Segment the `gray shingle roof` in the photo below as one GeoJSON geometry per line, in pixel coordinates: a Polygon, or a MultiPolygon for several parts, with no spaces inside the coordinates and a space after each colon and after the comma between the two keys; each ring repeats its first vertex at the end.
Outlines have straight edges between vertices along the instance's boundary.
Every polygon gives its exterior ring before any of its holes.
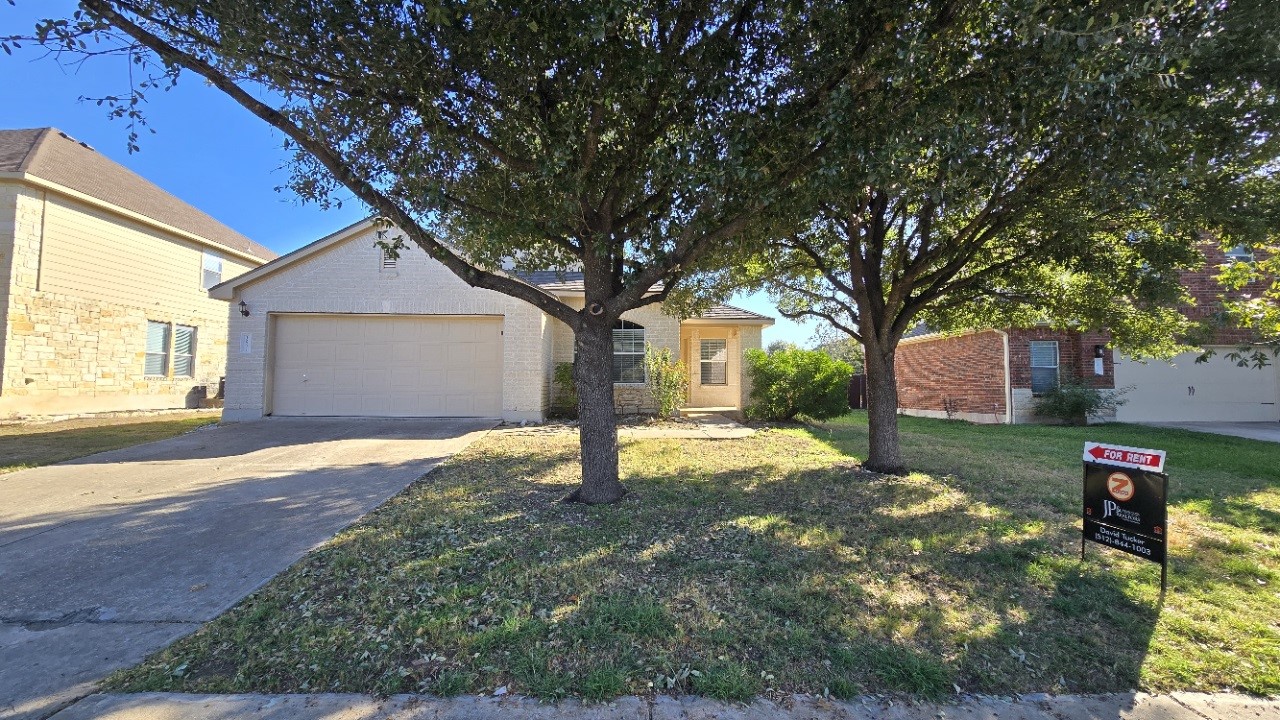
{"type": "Polygon", "coordinates": [[[936,332],[923,322],[922,323],[918,323],[904,333],[902,339],[907,339],[932,334],[936,332]]]}
{"type": "MultiPolygon", "coordinates": [[[[579,271],[536,271],[520,273],[519,278],[552,292],[560,292],[571,293],[584,291],[583,273],[579,271]]],[[[698,319],[736,321],[757,321],[761,320],[772,321],[773,318],[729,305],[717,305],[704,312],[698,319]]],[[[658,284],[653,287],[655,291],[660,290],[662,285],[658,284]]]]}
{"type": "Polygon", "coordinates": [[[130,170],[54,128],[0,130],[0,173],[24,173],[98,199],[200,237],[213,244],[266,260],[275,258],[276,254],[172,195],[130,170]]]}
{"type": "Polygon", "coordinates": [[[701,319],[714,320],[772,320],[773,318],[740,308],[728,305],[717,305],[704,312],[700,317],[701,319]]]}

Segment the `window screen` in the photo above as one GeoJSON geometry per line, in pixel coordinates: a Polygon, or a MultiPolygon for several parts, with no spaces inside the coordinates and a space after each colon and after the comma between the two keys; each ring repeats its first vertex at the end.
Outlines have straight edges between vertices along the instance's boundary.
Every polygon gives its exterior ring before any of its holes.
{"type": "Polygon", "coordinates": [[[700,373],[702,385],[727,385],[727,344],[725,339],[703,339],[700,345],[700,373]]]}
{"type": "Polygon", "coordinates": [[[1052,390],[1058,386],[1059,376],[1059,364],[1058,343],[1054,341],[1031,341],[1030,346],[1031,387],[1033,394],[1042,394],[1052,390]]]}
{"type": "Polygon", "coordinates": [[[644,383],[646,379],[644,364],[645,340],[643,327],[627,321],[620,321],[613,330],[613,382],[618,383],[644,383]]]}
{"type": "Polygon", "coordinates": [[[203,264],[202,287],[206,290],[222,281],[223,261],[221,257],[213,252],[205,251],[203,254],[203,264]]]}
{"type": "Polygon", "coordinates": [[[174,333],[173,356],[173,376],[178,377],[192,377],[194,373],[194,359],[196,347],[197,328],[188,326],[176,325],[174,333]]]}
{"type": "Polygon", "coordinates": [[[168,351],[170,344],[170,324],[161,322],[148,321],[147,328],[146,351],[144,366],[144,374],[150,376],[168,376],[168,351]]]}

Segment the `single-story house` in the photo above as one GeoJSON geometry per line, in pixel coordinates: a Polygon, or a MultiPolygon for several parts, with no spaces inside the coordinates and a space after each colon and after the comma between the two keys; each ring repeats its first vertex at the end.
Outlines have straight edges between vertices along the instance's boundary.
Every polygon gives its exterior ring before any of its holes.
{"type": "MultiPolygon", "coordinates": [[[[224,421],[247,420],[265,416],[498,417],[508,421],[543,420],[552,402],[554,366],[573,360],[573,337],[569,328],[530,304],[493,291],[472,288],[423,252],[407,251],[392,259],[375,243],[390,234],[371,219],[357,223],[210,289],[210,296],[230,303],[229,344],[224,421]]],[[[742,353],[761,346],[761,331],[774,320],[736,307],[718,306],[695,318],[680,320],[651,305],[625,314],[614,334],[615,395],[619,412],[652,411],[642,359],[646,344],[670,348],[690,366],[689,406],[738,410],[744,406],[750,387],[742,353]]],[[[525,277],[572,305],[584,303],[580,274],[548,271],[525,277]]]]}
{"type": "Polygon", "coordinates": [[[192,407],[216,392],[226,361],[227,314],[225,304],[208,297],[208,288],[277,257],[273,253],[86,145],[53,128],[0,130],[0,377],[0,416],[69,414],[192,407]]]}
{"type": "MultiPolygon", "coordinates": [[[[1056,331],[1046,327],[993,329],[957,334],[939,334],[920,326],[907,334],[899,346],[896,368],[901,412],[912,415],[956,418],[989,423],[1021,423],[1038,421],[1032,409],[1037,396],[1057,386],[1062,379],[1073,378],[1102,389],[1123,389],[1123,401],[1113,419],[1124,422],[1230,421],[1237,422],[1280,421],[1280,362],[1261,369],[1239,366],[1226,355],[1249,341],[1249,333],[1231,329],[1218,330],[1208,347],[1216,352],[1204,363],[1197,363],[1198,352],[1186,352],[1166,361],[1137,361],[1111,350],[1109,332],[1056,331]]],[[[1182,310],[1191,319],[1202,319],[1214,311],[1221,289],[1213,278],[1216,264],[1249,260],[1241,254],[1228,256],[1212,244],[1205,244],[1206,268],[1182,274],[1182,282],[1197,303],[1182,310]]]]}

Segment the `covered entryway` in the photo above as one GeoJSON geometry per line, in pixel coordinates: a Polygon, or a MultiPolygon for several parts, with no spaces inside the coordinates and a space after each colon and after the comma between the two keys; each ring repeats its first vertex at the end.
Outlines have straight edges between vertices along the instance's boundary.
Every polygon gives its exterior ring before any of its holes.
{"type": "Polygon", "coordinates": [[[1226,356],[1234,347],[1218,347],[1216,355],[1204,363],[1196,363],[1196,352],[1177,355],[1170,364],[1156,359],[1143,364],[1116,354],[1115,387],[1129,389],[1123,396],[1126,402],[1117,409],[1117,419],[1126,422],[1259,422],[1280,420],[1280,407],[1278,403],[1278,372],[1274,365],[1263,368],[1240,367],[1226,356]]]}
{"type": "Polygon", "coordinates": [[[279,416],[448,417],[499,417],[502,413],[502,317],[487,316],[360,315],[284,314],[272,317],[270,413],[279,416]]]}

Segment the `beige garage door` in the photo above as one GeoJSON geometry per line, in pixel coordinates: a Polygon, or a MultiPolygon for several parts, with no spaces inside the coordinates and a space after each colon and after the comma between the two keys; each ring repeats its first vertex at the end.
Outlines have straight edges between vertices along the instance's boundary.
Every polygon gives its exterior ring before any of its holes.
{"type": "Polygon", "coordinates": [[[1169,363],[1150,359],[1145,365],[1116,354],[1115,386],[1131,388],[1122,396],[1127,402],[1117,409],[1117,420],[1129,422],[1149,422],[1214,421],[1255,422],[1280,420],[1280,408],[1277,404],[1277,369],[1274,365],[1260,369],[1238,367],[1235,362],[1224,356],[1235,348],[1219,347],[1216,356],[1203,363],[1195,363],[1196,353],[1179,354],[1169,363]]]}
{"type": "Polygon", "coordinates": [[[274,318],[271,413],[280,416],[471,417],[496,417],[501,415],[502,341],[500,317],[282,315],[274,318]]]}

